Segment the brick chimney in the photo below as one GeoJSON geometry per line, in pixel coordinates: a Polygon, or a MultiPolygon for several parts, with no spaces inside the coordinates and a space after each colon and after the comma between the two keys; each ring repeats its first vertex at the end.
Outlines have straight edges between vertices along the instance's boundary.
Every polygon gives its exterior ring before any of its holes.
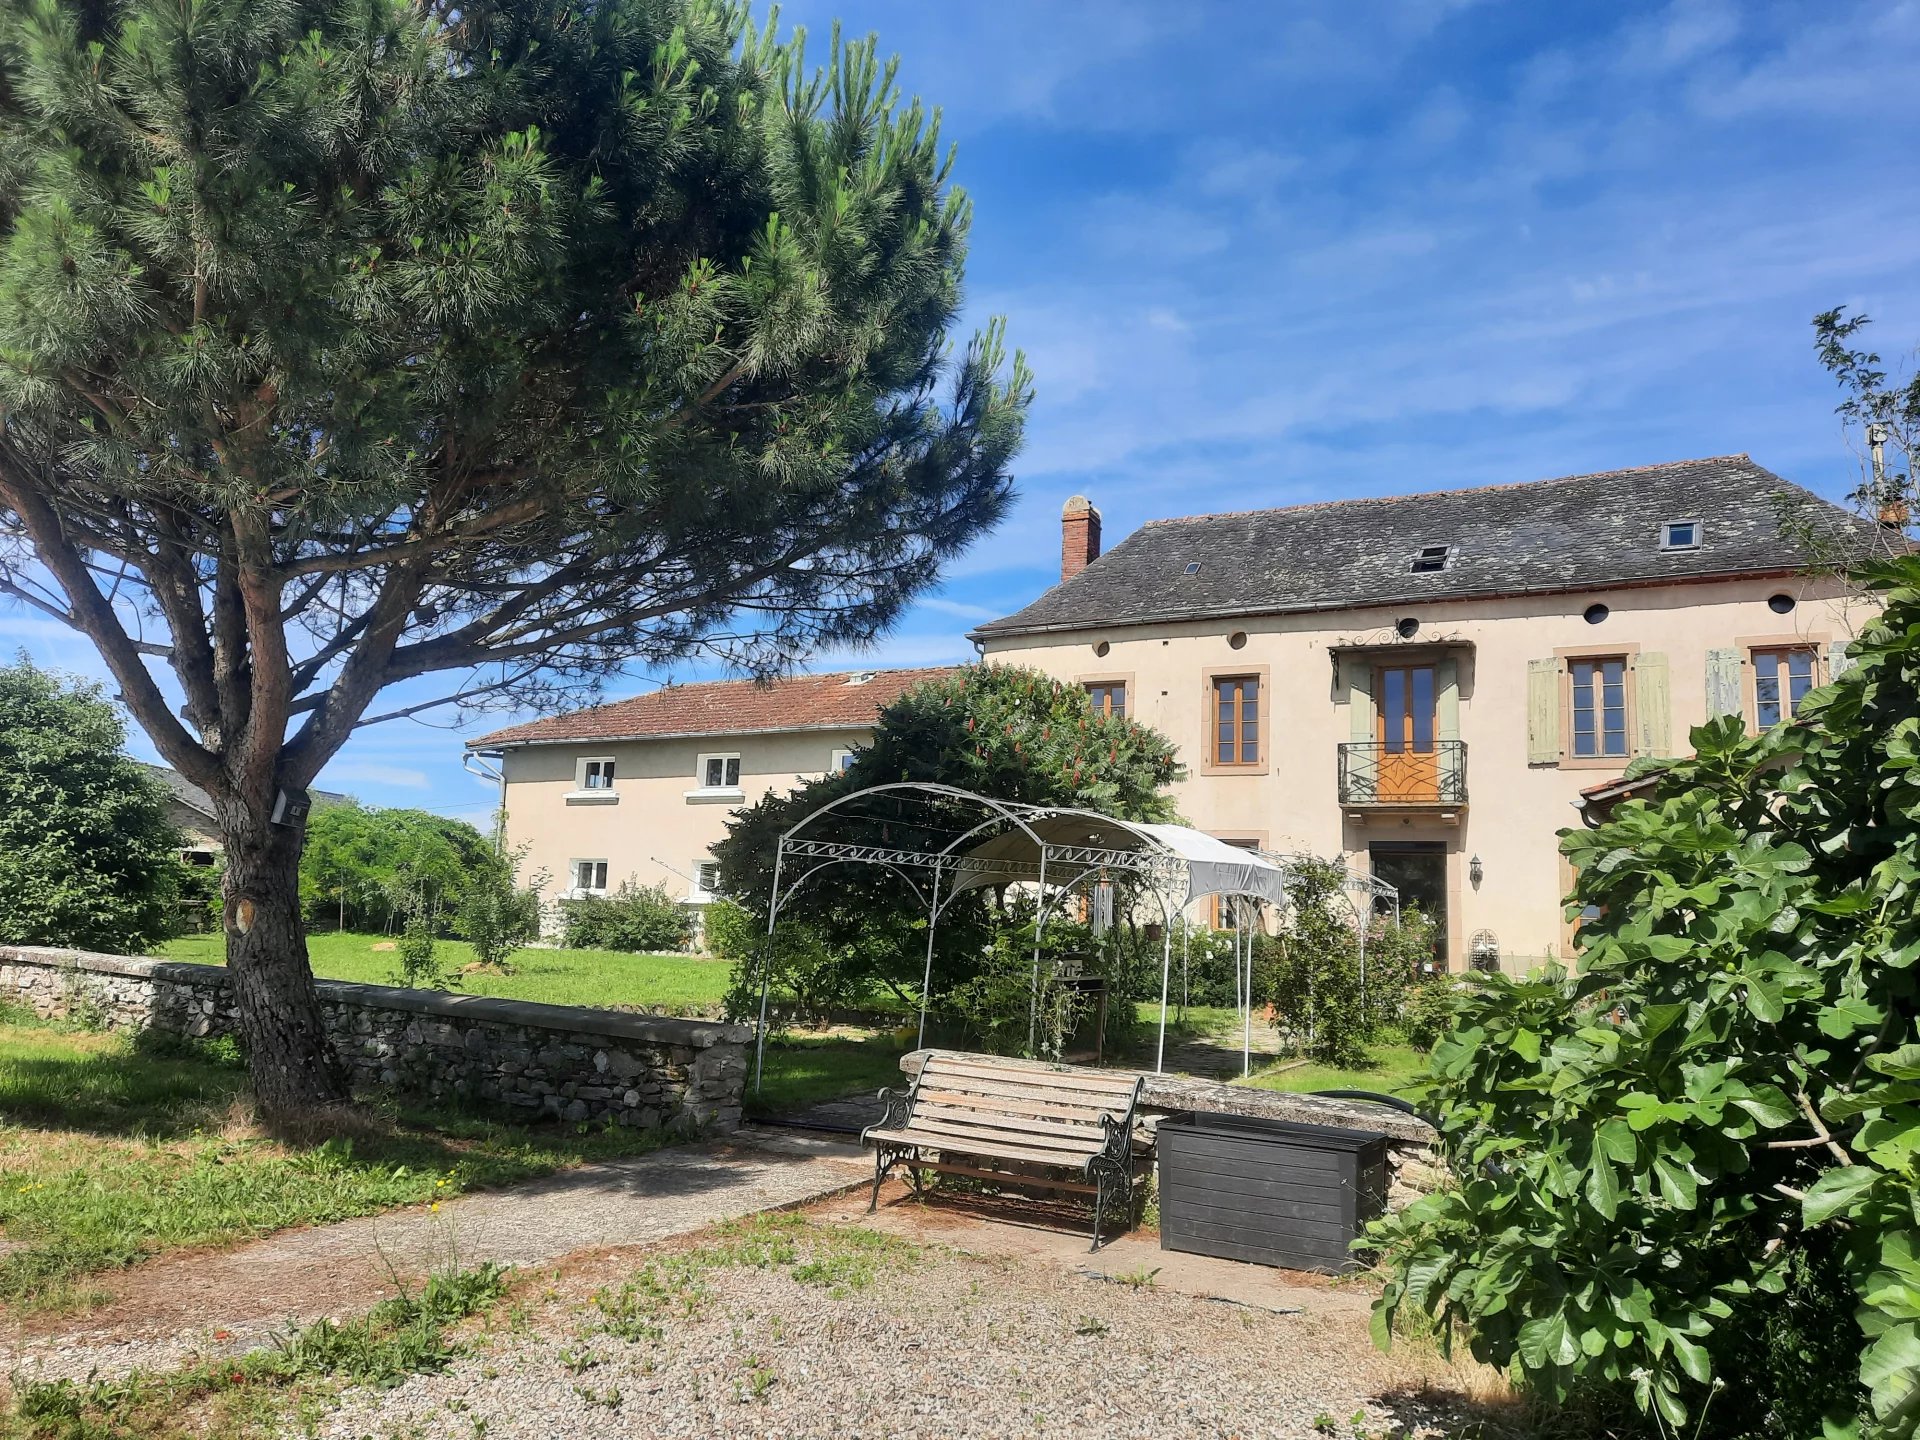
{"type": "Polygon", "coordinates": [[[1062,521],[1061,581],[1069,580],[1101,554],[1101,514],[1084,496],[1074,495],[1063,506],[1062,521]]]}

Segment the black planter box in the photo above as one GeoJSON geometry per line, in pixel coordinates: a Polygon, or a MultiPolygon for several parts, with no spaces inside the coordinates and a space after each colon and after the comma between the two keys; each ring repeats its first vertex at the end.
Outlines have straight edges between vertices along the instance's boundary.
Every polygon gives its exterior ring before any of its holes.
{"type": "Polygon", "coordinates": [[[1348,1247],[1368,1221],[1384,1212],[1388,1180],[1386,1136],[1378,1133],[1204,1112],[1184,1112],[1162,1119],[1157,1129],[1161,1248],[1328,1274],[1359,1267],[1348,1247]]]}

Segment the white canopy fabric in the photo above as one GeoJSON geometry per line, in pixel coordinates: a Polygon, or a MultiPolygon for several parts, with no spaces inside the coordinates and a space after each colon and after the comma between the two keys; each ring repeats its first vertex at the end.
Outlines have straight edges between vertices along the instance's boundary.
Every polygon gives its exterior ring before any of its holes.
{"type": "Polygon", "coordinates": [[[1188,873],[1187,902],[1205,895],[1250,895],[1280,907],[1286,900],[1286,870],[1264,855],[1181,825],[1143,824],[1136,827],[1185,860],[1188,873]]]}
{"type": "Polygon", "coordinates": [[[985,885],[1006,883],[1013,869],[1030,866],[1037,870],[1044,855],[1049,884],[1068,885],[1105,865],[1101,853],[1160,856],[1177,863],[1167,867],[1180,908],[1197,898],[1212,895],[1246,895],[1279,905],[1285,901],[1286,872],[1280,865],[1260,854],[1184,826],[1126,821],[1088,811],[1055,810],[1027,814],[1021,826],[1003,831],[963,852],[959,872],[949,884],[949,895],[985,885]]]}

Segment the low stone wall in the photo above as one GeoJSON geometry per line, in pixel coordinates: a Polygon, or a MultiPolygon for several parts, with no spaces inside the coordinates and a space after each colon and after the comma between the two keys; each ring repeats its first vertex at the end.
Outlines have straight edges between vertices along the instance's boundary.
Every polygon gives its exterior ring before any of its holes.
{"type": "MultiPolygon", "coordinates": [[[[358,1088],[481,1104],[521,1119],[610,1120],[623,1125],[725,1131],[740,1124],[751,1027],[318,979],[316,985],[330,1033],[358,1088]]],[[[59,949],[0,946],[0,999],[28,1007],[44,1018],[73,1018],[111,1029],[154,1029],[196,1039],[233,1033],[237,1024],[228,973],[223,967],[59,949]]]]}

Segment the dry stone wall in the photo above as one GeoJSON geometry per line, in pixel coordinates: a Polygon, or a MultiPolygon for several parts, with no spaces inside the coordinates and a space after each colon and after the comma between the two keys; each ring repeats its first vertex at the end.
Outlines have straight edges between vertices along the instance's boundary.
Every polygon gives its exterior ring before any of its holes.
{"type": "MultiPolygon", "coordinates": [[[[360,1089],[478,1105],[521,1119],[595,1121],[687,1131],[727,1131],[739,1125],[752,1031],[747,1026],[324,980],[315,982],[332,1037],[360,1089]]],[[[0,999],[49,1018],[67,1018],[114,1030],[156,1030],[193,1039],[233,1034],[237,1022],[227,973],[223,967],[59,949],[0,946],[0,999]]]]}

